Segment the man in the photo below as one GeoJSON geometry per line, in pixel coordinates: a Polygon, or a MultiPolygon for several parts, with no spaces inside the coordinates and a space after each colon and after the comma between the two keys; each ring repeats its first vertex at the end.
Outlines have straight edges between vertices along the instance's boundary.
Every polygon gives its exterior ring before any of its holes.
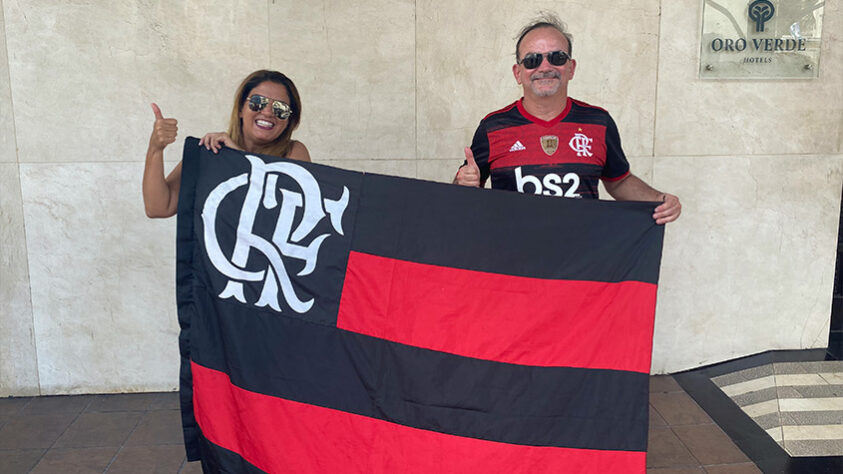
{"type": "Polygon", "coordinates": [[[460,185],[482,187],[491,175],[493,188],[562,197],[598,199],[598,180],[602,179],[607,191],[617,200],[653,201],[662,202],[652,214],[658,225],[676,220],[681,212],[681,204],[676,196],[655,190],[630,172],[615,123],[605,110],[568,97],[568,83],[574,76],[576,61],[571,58],[571,38],[556,16],[547,15],[522,30],[516,45],[516,63],[512,69],[516,80],[523,89],[522,99],[485,117],[475,133],[471,148],[465,148],[466,163],[459,169],[454,182],[460,185]]]}

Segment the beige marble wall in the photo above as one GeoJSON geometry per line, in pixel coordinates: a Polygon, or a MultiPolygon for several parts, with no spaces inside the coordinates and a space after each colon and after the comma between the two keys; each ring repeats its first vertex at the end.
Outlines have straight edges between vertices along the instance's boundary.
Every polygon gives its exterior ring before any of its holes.
{"type": "MultiPolygon", "coordinates": [[[[2,206],[3,218],[17,206],[18,218],[7,228],[3,220],[3,296],[10,291],[17,299],[13,311],[0,311],[0,347],[11,349],[16,364],[30,363],[10,373],[5,356],[1,364],[0,394],[30,394],[33,386],[43,394],[174,389],[177,383],[178,356],[174,290],[175,220],[151,221],[144,216],[140,192],[142,162],[153,120],[149,102],[157,102],[167,116],[179,118],[180,137],[225,129],[236,85],[248,72],[268,65],[267,18],[269,10],[267,0],[227,1],[224,8],[208,8],[208,2],[53,2],[3,1],[6,59],[0,63],[0,106],[2,110],[0,138],[18,146],[16,172],[3,168],[2,206]],[[6,265],[7,231],[14,246],[25,250],[13,265],[6,265]],[[21,186],[4,186],[9,173],[21,186]],[[18,194],[7,200],[7,189],[18,194]]],[[[169,147],[165,154],[170,168],[181,155],[181,143],[169,147]]]]}
{"type": "Polygon", "coordinates": [[[143,163],[34,163],[20,165],[30,271],[41,390],[45,393],[73,393],[151,390],[173,390],[176,386],[178,363],[176,309],[174,294],[175,235],[172,221],[149,221],[145,217],[137,186],[143,163]]]}
{"type": "Polygon", "coordinates": [[[39,377],[35,346],[36,340],[33,325],[33,312],[31,306],[27,251],[24,235],[23,210],[19,180],[19,167],[17,163],[0,163],[0,397],[12,395],[39,395],[39,377]]]}
{"type": "Polygon", "coordinates": [[[9,70],[6,50],[5,31],[5,23],[2,8],[0,8],[0,163],[13,163],[17,162],[15,146],[15,134],[13,117],[12,112],[12,101],[9,77],[9,70]]]}
{"type": "Polygon", "coordinates": [[[843,155],[762,155],[758,156],[660,157],[656,160],[656,185],[671,189],[684,198],[683,217],[667,228],[658,300],[653,372],[671,372],[739,357],[771,349],[795,349],[825,347],[828,338],[841,190],[843,186],[843,155]]]}
{"type": "MultiPolygon", "coordinates": [[[[142,160],[153,121],[149,102],[157,102],[165,115],[179,118],[180,136],[197,135],[226,128],[234,91],[240,80],[251,71],[266,66],[269,56],[266,29],[267,2],[263,0],[239,0],[214,8],[201,1],[178,2],[117,0],[105,3],[17,0],[4,2],[9,67],[15,111],[16,136],[21,162],[121,162],[142,160]]],[[[167,150],[167,158],[178,159],[181,151],[175,146],[167,150]]]]}
{"type": "Polygon", "coordinates": [[[290,76],[300,90],[304,109],[298,137],[308,146],[313,160],[337,162],[351,159],[358,164],[369,163],[377,169],[394,169],[406,176],[415,176],[415,163],[378,164],[374,161],[412,161],[415,157],[414,111],[416,102],[414,67],[415,47],[414,4],[412,0],[371,0],[356,2],[276,0],[270,3],[268,40],[271,45],[270,60],[272,65],[290,76]]]}
{"type": "Polygon", "coordinates": [[[742,81],[697,79],[699,46],[700,2],[693,0],[662,2],[655,137],[653,184],[682,196],[684,207],[682,219],[668,226],[657,312],[653,372],[673,372],[772,349],[798,349],[824,347],[827,343],[841,193],[843,118],[843,14],[840,0],[826,1],[820,78],[812,80],[742,81]]]}
{"type": "Polygon", "coordinates": [[[817,80],[697,80],[701,2],[696,0],[663,1],[660,35],[660,52],[655,147],[655,156],[717,155],[760,155],[840,153],[840,139],[843,126],[841,107],[843,100],[843,60],[841,4],[839,0],[828,0],[825,5],[820,73],[817,80]]]}
{"type": "MultiPolygon", "coordinates": [[[[573,32],[577,73],[569,88],[573,97],[607,108],[615,118],[635,174],[683,197],[684,217],[668,227],[657,313],[653,372],[677,371],[769,349],[819,347],[827,332],[843,162],[843,58],[841,0],[827,0],[820,79],[812,81],[701,81],[696,78],[701,0],[492,1],[368,0],[357,2],[253,0],[230,2],[79,2],[0,0],[0,272],[0,395],[163,390],[175,388],[178,364],[174,288],[175,220],[149,221],[143,214],[139,182],[152,116],[148,103],[157,101],[166,115],[179,118],[180,137],[225,129],[234,89],[249,71],[265,67],[282,70],[298,84],[305,109],[296,137],[306,143],[315,161],[350,169],[450,182],[480,118],[520,97],[511,70],[516,30],[540,9],[555,10],[573,32]]],[[[180,144],[165,152],[169,167],[180,158],[180,144]]]]}
{"type": "Polygon", "coordinates": [[[23,395],[39,395],[39,386],[29,282],[29,278],[17,155],[15,145],[14,127],[5,40],[5,23],[2,9],[0,9],[0,397],[14,394],[23,395]]]}

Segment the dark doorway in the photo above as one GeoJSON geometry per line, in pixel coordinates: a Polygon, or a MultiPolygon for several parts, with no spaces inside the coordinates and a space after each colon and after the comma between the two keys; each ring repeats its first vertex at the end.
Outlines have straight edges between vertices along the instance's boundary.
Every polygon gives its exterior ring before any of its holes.
{"type": "Polygon", "coordinates": [[[843,360],[843,205],[841,205],[840,218],[838,230],[838,237],[833,292],[830,329],[829,336],[827,353],[829,359],[843,360]]]}

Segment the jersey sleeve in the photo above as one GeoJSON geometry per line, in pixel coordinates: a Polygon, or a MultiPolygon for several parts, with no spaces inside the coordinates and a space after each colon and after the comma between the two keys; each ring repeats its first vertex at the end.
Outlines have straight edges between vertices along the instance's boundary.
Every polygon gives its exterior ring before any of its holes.
{"type": "Polygon", "coordinates": [[[601,178],[606,181],[616,181],[625,177],[630,173],[630,166],[622,148],[619,133],[616,125],[613,119],[609,115],[606,131],[606,148],[607,152],[606,161],[601,178]]]}
{"type": "Polygon", "coordinates": [[[471,149],[476,163],[480,172],[481,188],[485,184],[490,174],[489,156],[490,150],[488,136],[484,121],[481,122],[475,132],[472,142],[471,149]]]}

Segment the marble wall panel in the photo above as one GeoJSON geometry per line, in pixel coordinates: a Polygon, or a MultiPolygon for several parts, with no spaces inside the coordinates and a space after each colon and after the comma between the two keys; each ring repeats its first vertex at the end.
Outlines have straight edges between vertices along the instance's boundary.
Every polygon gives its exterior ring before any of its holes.
{"type": "MultiPolygon", "coordinates": [[[[654,157],[651,155],[639,156],[631,155],[633,156],[626,156],[630,164],[630,168],[631,172],[649,184],[653,184],[654,170],[654,157]]],[[[669,187],[666,189],[659,189],[666,192],[672,192],[669,187]]]]}
{"type": "Polygon", "coordinates": [[[843,12],[840,0],[826,0],[819,77],[813,80],[701,80],[697,78],[700,44],[700,23],[702,1],[695,0],[662,1],[662,8],[655,155],[660,156],[691,155],[827,154],[840,152],[843,133],[843,80],[843,12]]]}
{"type": "Polygon", "coordinates": [[[393,176],[398,176],[410,178],[415,178],[417,173],[417,163],[413,160],[402,159],[384,160],[374,160],[344,159],[343,158],[328,160],[320,160],[319,163],[326,165],[349,170],[370,173],[374,173],[393,176]]]}
{"type": "Polygon", "coordinates": [[[314,161],[321,162],[328,160],[415,159],[415,39],[414,0],[375,0],[352,2],[278,0],[270,3],[269,40],[272,66],[290,76],[300,90],[303,107],[302,122],[296,137],[306,144],[314,161]]]}
{"type": "Polygon", "coordinates": [[[18,166],[14,163],[0,163],[0,397],[10,396],[39,395],[39,387],[29,283],[29,277],[18,166]]]}
{"type": "MultiPolygon", "coordinates": [[[[21,162],[78,162],[142,160],[154,119],[149,103],[157,102],[165,115],[180,118],[180,136],[197,135],[226,128],[235,89],[246,73],[267,66],[269,56],[266,33],[267,4],[266,0],[238,0],[215,6],[204,1],[166,2],[141,2],[122,0],[106,2],[46,2],[38,0],[4,1],[9,65],[21,162]]],[[[182,155],[179,146],[168,148],[166,156],[174,160],[182,155]]]]}
{"type": "Polygon", "coordinates": [[[577,61],[576,75],[568,87],[571,96],[608,109],[616,119],[627,154],[646,155],[652,152],[655,88],[658,53],[659,0],[593,1],[587,5],[574,1],[540,1],[516,2],[497,0],[479,5],[474,1],[461,0],[445,3],[429,0],[418,0],[417,5],[417,68],[418,125],[417,156],[423,159],[462,158],[463,147],[469,144],[478,123],[487,113],[507,105],[521,96],[521,91],[511,73],[517,32],[541,10],[555,11],[566,24],[573,35],[573,56],[577,61]]]}
{"type": "Polygon", "coordinates": [[[795,349],[824,347],[828,337],[843,170],[843,155],[782,156],[656,157],[653,183],[682,197],[683,213],[680,219],[667,227],[657,308],[653,369],[655,373],[674,372],[773,349],[795,349]]]}
{"type": "Polygon", "coordinates": [[[447,183],[452,182],[459,167],[463,162],[455,158],[453,159],[436,160],[432,159],[421,159],[417,160],[418,179],[447,183]]]}
{"type": "Polygon", "coordinates": [[[14,133],[14,121],[12,111],[12,105],[5,37],[5,24],[2,6],[2,2],[0,2],[0,163],[12,163],[17,162],[14,133]]]}
{"type": "Polygon", "coordinates": [[[175,299],[175,219],[151,220],[146,218],[140,196],[139,178],[142,172],[142,162],[128,163],[21,164],[21,182],[29,257],[34,325],[42,394],[173,390],[177,385],[178,363],[176,306],[175,299]]]}

